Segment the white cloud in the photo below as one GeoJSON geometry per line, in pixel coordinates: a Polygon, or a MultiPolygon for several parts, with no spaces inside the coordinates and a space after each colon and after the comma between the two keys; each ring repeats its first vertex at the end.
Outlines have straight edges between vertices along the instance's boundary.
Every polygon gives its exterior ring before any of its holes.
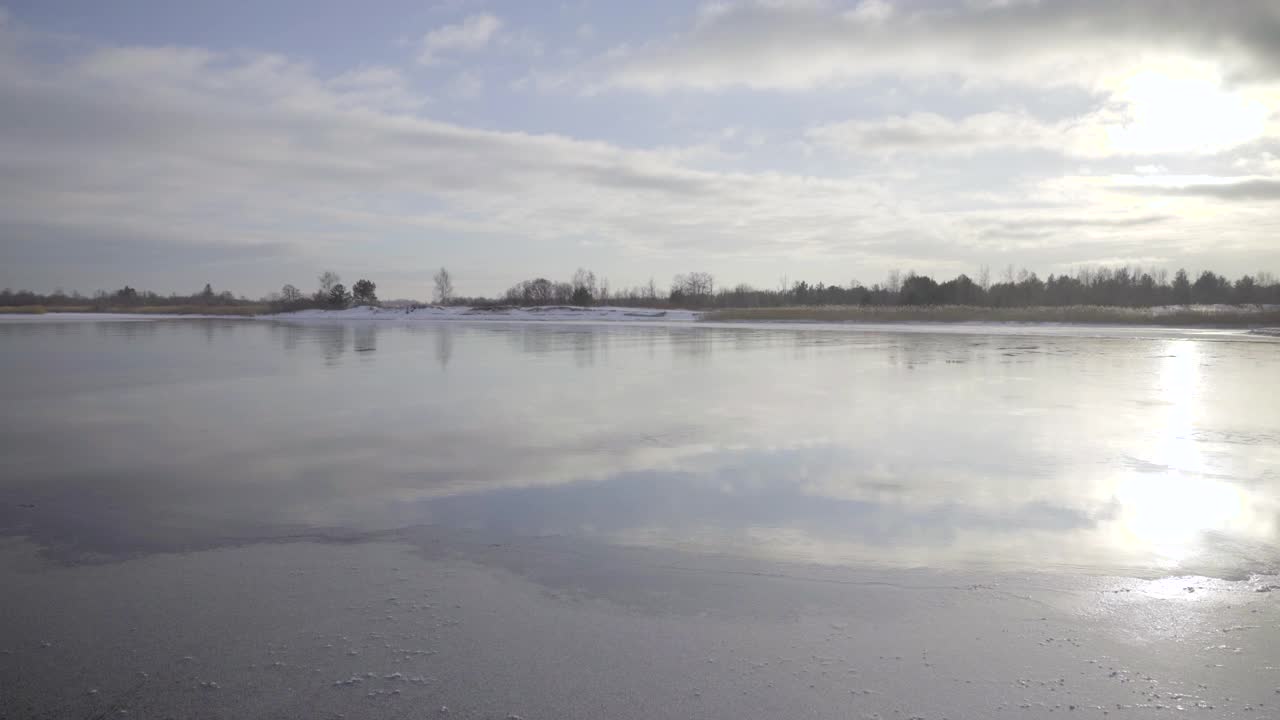
{"type": "Polygon", "coordinates": [[[703,6],[689,32],[651,44],[611,70],[607,84],[656,92],[678,89],[712,90],[733,87],[791,90],[846,84],[876,77],[917,78],[955,78],[971,84],[1014,83],[1027,86],[1077,85],[1092,89],[1113,74],[1168,55],[1210,56],[1228,77],[1275,78],[1280,71],[1280,47],[1273,40],[1280,32],[1280,7],[1269,0],[1236,0],[1227,7],[1193,0],[1152,3],[1128,3],[1111,0],[1078,0],[1068,3],[988,3],[979,7],[936,9],[891,8],[870,0],[851,12],[813,3],[748,2],[703,6]]]}
{"type": "Polygon", "coordinates": [[[1275,202],[1280,201],[1280,177],[1270,176],[1150,175],[1134,176],[1116,176],[1108,178],[1109,188],[1125,192],[1153,196],[1184,196],[1210,198],[1229,201],[1264,201],[1275,202]]]}
{"type": "Polygon", "coordinates": [[[106,48],[55,67],[33,57],[8,64],[0,76],[0,216],[49,236],[110,234],[148,237],[167,244],[271,245],[299,252],[356,252],[364,240],[433,230],[477,238],[506,237],[532,244],[587,238],[626,253],[657,257],[713,255],[718,258],[786,256],[793,259],[886,252],[861,247],[858,238],[910,232],[942,242],[925,221],[915,226],[909,200],[896,200],[873,183],[773,173],[730,173],[690,169],[674,152],[638,150],[555,135],[479,130],[432,120],[407,112],[400,74],[373,68],[325,79],[304,65],[270,55],[233,55],[175,48],[106,48]]]}
{"type": "Polygon", "coordinates": [[[875,120],[854,120],[813,127],[806,134],[816,142],[848,152],[893,155],[908,153],[953,154],[966,155],[995,150],[1060,149],[1072,144],[1070,126],[1065,124],[1046,124],[1025,113],[996,111],[952,119],[933,113],[921,112],[875,120]]]}
{"type": "Polygon", "coordinates": [[[1238,157],[1233,163],[1233,168],[1239,171],[1244,171],[1259,174],[1280,176],[1280,154],[1267,150],[1255,154],[1238,157]]]}
{"type": "Polygon", "coordinates": [[[1119,81],[1109,99],[1095,110],[1064,120],[1044,122],[1024,112],[994,111],[951,119],[935,113],[921,112],[873,120],[854,120],[818,126],[807,131],[809,139],[850,152],[889,155],[920,152],[968,155],[991,151],[1041,150],[1075,157],[1098,158],[1117,156],[1210,155],[1246,145],[1276,131],[1268,125],[1273,114],[1267,92],[1227,91],[1214,79],[1151,72],[1138,74],[1119,81]]]}
{"type": "Polygon", "coordinates": [[[409,82],[399,70],[383,66],[368,66],[339,74],[328,81],[327,85],[353,107],[375,107],[391,110],[413,110],[428,103],[429,99],[413,91],[410,87],[409,82]]]}
{"type": "Polygon", "coordinates": [[[451,91],[454,96],[465,99],[473,99],[479,96],[484,88],[484,81],[481,76],[473,72],[468,71],[464,71],[457,74],[454,78],[451,84],[451,91]]]}
{"type": "Polygon", "coordinates": [[[846,17],[865,23],[878,23],[889,19],[894,13],[894,7],[885,0],[863,0],[852,10],[847,13],[846,17]]]}
{"type": "Polygon", "coordinates": [[[418,61],[426,66],[440,63],[442,56],[458,52],[474,52],[487,47],[503,25],[501,19],[489,13],[470,15],[458,24],[446,25],[426,33],[423,38],[418,61]]]}

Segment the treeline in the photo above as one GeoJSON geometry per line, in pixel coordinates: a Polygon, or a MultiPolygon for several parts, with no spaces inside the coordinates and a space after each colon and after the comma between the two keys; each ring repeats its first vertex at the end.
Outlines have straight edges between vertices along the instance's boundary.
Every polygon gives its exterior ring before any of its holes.
{"type": "Polygon", "coordinates": [[[78,292],[67,293],[60,289],[48,294],[41,294],[26,290],[14,291],[8,288],[0,290],[0,307],[39,306],[58,308],[74,307],[95,310],[110,308],[124,308],[180,306],[230,307],[256,304],[244,296],[236,297],[229,291],[216,291],[209,283],[203,289],[189,295],[170,294],[164,295],[149,291],[139,290],[128,285],[114,291],[99,290],[89,297],[78,292]]]}
{"type": "Polygon", "coordinates": [[[354,305],[377,305],[376,284],[366,279],[357,280],[348,290],[336,272],[327,271],[318,276],[318,288],[309,295],[291,284],[285,284],[280,291],[255,300],[242,295],[238,297],[229,291],[217,291],[208,283],[199,291],[186,296],[174,293],[166,295],[134,288],[128,285],[114,291],[99,290],[90,297],[74,292],[69,294],[60,289],[46,295],[26,290],[0,289],[0,307],[23,307],[38,306],[56,309],[74,308],[94,311],[151,308],[179,308],[187,310],[265,307],[278,312],[314,308],[342,309],[354,305]]]}
{"type": "MultiPolygon", "coordinates": [[[[306,309],[343,309],[354,306],[379,306],[382,302],[378,299],[376,282],[366,279],[357,280],[348,290],[337,273],[332,271],[325,271],[318,276],[316,290],[309,295],[291,284],[284,285],[280,291],[269,295],[261,300],[276,312],[288,312],[306,309]]],[[[483,304],[493,302],[480,298],[456,298],[451,272],[442,267],[433,277],[432,295],[435,302],[442,304],[483,304]]],[[[408,301],[415,306],[421,303],[408,301]]]]}
{"type": "MultiPolygon", "coordinates": [[[[94,311],[148,308],[175,308],[184,311],[216,310],[228,308],[239,308],[285,312],[307,309],[341,309],[362,305],[380,305],[376,283],[367,279],[359,279],[348,288],[335,271],[324,271],[318,275],[316,289],[308,294],[293,284],[284,284],[281,289],[256,300],[241,295],[237,297],[229,291],[215,291],[211,284],[206,284],[201,291],[187,295],[173,293],[166,295],[136,289],[128,285],[114,291],[99,290],[90,297],[74,292],[69,294],[60,289],[46,295],[26,290],[0,289],[0,307],[42,307],[56,309],[80,309],[94,311]]],[[[480,298],[455,298],[452,277],[447,269],[441,268],[433,278],[433,294],[437,302],[448,304],[467,302],[494,302],[480,298]]]]}
{"type": "Polygon", "coordinates": [[[285,284],[279,292],[268,295],[263,301],[270,306],[273,311],[284,312],[318,308],[329,309],[344,309],[353,305],[378,305],[379,301],[376,292],[376,283],[366,279],[357,280],[349,289],[342,283],[339,275],[332,271],[326,271],[317,276],[318,288],[309,296],[292,284],[285,284]]]}
{"type": "Polygon", "coordinates": [[[1144,271],[1130,267],[1081,269],[1073,274],[1052,274],[1043,280],[1034,271],[1005,269],[1002,280],[991,282],[989,269],[983,267],[974,279],[965,274],[940,282],[924,274],[891,272],[885,282],[866,286],[854,280],[846,285],[781,280],[777,289],[759,289],[746,284],[718,288],[711,273],[698,272],[676,275],[669,287],[660,289],[652,279],[647,285],[611,291],[607,280],[598,280],[593,272],[579,269],[567,283],[538,278],[515,284],[504,295],[500,302],[515,305],[591,305],[656,306],[700,309],[830,305],[920,306],[941,305],[1008,307],[1089,305],[1139,307],[1197,304],[1280,304],[1280,284],[1272,274],[1263,272],[1234,279],[1205,270],[1194,279],[1183,269],[1170,276],[1165,270],[1144,271]]]}
{"type": "MultiPolygon", "coordinates": [[[[1001,279],[993,282],[985,266],[972,278],[965,274],[940,282],[924,274],[891,272],[885,282],[866,286],[854,280],[844,285],[781,280],[775,289],[762,289],[743,284],[721,288],[709,272],[693,272],[676,275],[669,286],[661,288],[651,279],[646,285],[614,290],[606,279],[580,267],[568,281],[554,281],[540,277],[516,283],[499,298],[461,297],[455,294],[452,275],[443,267],[433,276],[432,299],[442,305],[494,306],[499,305],[611,305],[705,309],[839,305],[896,306],[956,305],[990,307],[1077,306],[1081,305],[1136,307],[1200,304],[1280,304],[1280,282],[1270,273],[1262,272],[1233,279],[1206,270],[1193,278],[1183,269],[1170,276],[1165,270],[1145,271],[1131,267],[1081,269],[1072,274],[1051,274],[1042,280],[1034,271],[1006,269],[1001,279]]],[[[101,310],[140,307],[169,307],[206,308],[260,306],[278,313],[313,308],[340,309],[358,305],[380,304],[373,281],[361,278],[348,288],[335,271],[320,273],[316,289],[309,294],[291,284],[257,301],[206,286],[192,295],[160,295],[126,286],[113,292],[99,291],[90,297],[59,291],[46,295],[7,289],[0,291],[0,307],[36,306],[101,310]]]]}

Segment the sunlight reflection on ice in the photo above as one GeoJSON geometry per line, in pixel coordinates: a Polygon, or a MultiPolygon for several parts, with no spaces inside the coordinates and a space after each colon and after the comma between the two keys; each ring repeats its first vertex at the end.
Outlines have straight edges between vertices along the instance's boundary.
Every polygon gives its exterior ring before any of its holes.
{"type": "Polygon", "coordinates": [[[1130,473],[1120,481],[1116,494],[1121,505],[1125,528],[1134,541],[1150,547],[1153,553],[1170,567],[1196,553],[1203,533],[1228,526],[1240,516],[1243,506],[1241,491],[1230,482],[1215,478],[1209,473],[1193,433],[1202,410],[1203,394],[1200,373],[1200,348],[1196,342],[1176,339],[1168,343],[1160,371],[1159,390],[1167,404],[1165,423],[1151,452],[1152,465],[1167,468],[1161,473],[1130,473]]]}

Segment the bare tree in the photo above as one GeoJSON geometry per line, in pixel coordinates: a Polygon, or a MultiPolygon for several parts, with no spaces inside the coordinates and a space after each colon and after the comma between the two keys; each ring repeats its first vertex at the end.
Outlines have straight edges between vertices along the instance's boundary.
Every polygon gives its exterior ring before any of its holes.
{"type": "Polygon", "coordinates": [[[898,269],[894,269],[889,272],[886,283],[886,287],[890,292],[895,293],[900,292],[902,285],[902,272],[898,269]]]}
{"type": "Polygon", "coordinates": [[[697,296],[714,294],[714,278],[710,273],[702,272],[692,272],[685,275],[676,275],[674,284],[686,295],[697,296]]]}
{"type": "Polygon", "coordinates": [[[986,263],[980,266],[978,273],[978,285],[985,291],[989,290],[991,285],[990,276],[990,267],[986,263]]]}
{"type": "Polygon", "coordinates": [[[594,298],[598,293],[595,274],[591,271],[583,268],[578,268],[573,275],[571,282],[575,292],[580,294],[584,293],[594,298]]]}
{"type": "Polygon", "coordinates": [[[296,287],[291,284],[285,284],[282,289],[280,295],[281,300],[287,303],[293,303],[302,300],[303,296],[302,292],[296,287]]]}
{"type": "Polygon", "coordinates": [[[335,286],[341,282],[339,275],[332,271],[324,271],[318,278],[320,293],[327,297],[331,292],[335,286]]]}
{"type": "Polygon", "coordinates": [[[673,278],[671,286],[670,295],[675,296],[685,294],[686,290],[688,286],[686,276],[683,274],[676,274],[673,278]]]}
{"type": "Polygon", "coordinates": [[[445,267],[441,267],[439,271],[433,276],[434,286],[434,297],[435,301],[441,304],[446,304],[454,297],[454,288],[451,276],[445,267]]]}
{"type": "Polygon", "coordinates": [[[522,281],[511,287],[506,293],[507,301],[514,304],[533,305],[545,305],[550,303],[556,295],[556,285],[543,277],[532,280],[522,281]]]}
{"type": "Polygon", "coordinates": [[[532,304],[549,304],[554,298],[554,283],[545,278],[538,278],[529,282],[525,293],[526,301],[532,304]]]}

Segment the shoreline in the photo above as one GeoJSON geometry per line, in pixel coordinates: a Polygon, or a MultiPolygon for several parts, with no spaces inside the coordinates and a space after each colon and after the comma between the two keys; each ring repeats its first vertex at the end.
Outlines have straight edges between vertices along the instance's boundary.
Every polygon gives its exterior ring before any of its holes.
{"type": "Polygon", "coordinates": [[[931,323],[935,324],[1010,323],[1097,326],[1146,326],[1193,329],[1246,329],[1280,327],[1280,306],[1251,307],[1215,305],[1211,306],[1165,306],[1146,308],[1076,305],[1072,306],[1037,306],[1002,308],[971,306],[797,306],[773,308],[744,308],[707,311],[702,320],[723,322],[816,322],[857,324],[866,323],[931,323]]]}
{"type": "Polygon", "coordinates": [[[295,322],[336,321],[467,322],[643,323],[732,327],[736,326],[807,327],[963,331],[967,329],[1091,328],[1101,330],[1141,329],[1231,331],[1264,337],[1280,337],[1280,305],[1245,308],[1238,306],[1168,306],[1149,308],[1090,306],[995,308],[964,306],[801,306],[707,310],[607,306],[585,307],[556,305],[524,307],[516,306],[481,307],[477,306],[357,307],[339,310],[311,309],[279,313],[245,312],[245,308],[209,308],[207,312],[114,311],[55,310],[25,311],[21,308],[0,310],[0,322],[99,321],[131,321],[187,319],[256,320],[295,322]]]}

